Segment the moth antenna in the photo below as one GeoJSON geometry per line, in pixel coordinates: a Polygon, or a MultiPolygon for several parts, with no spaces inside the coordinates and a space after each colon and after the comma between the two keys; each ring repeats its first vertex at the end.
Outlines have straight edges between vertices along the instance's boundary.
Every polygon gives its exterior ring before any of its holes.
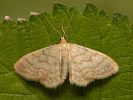
{"type": "Polygon", "coordinates": [[[63,39],[65,34],[66,39],[69,41],[69,40],[64,30],[63,23],[64,25],[64,20],[62,23],[62,30],[64,34],[63,35],[63,39]]]}
{"type": "Polygon", "coordinates": [[[61,37],[62,39],[62,36],[60,32],[54,27],[45,15],[43,14],[46,19],[51,26],[52,28],[53,26],[53,28],[61,37]]]}
{"type": "Polygon", "coordinates": [[[74,14],[75,10],[75,8],[72,14],[69,22],[65,30],[66,33],[68,27],[70,24],[74,14]]]}

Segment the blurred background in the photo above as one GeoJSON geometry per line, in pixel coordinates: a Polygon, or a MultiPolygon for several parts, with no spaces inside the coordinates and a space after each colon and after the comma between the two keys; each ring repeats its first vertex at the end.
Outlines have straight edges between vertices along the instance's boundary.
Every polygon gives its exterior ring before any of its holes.
{"type": "Polygon", "coordinates": [[[131,24],[133,24],[133,0],[0,0],[0,22],[2,22],[4,20],[4,16],[7,15],[11,17],[12,19],[17,20],[17,18],[25,18],[27,21],[29,18],[30,11],[37,12],[47,11],[51,13],[52,13],[53,5],[54,2],[60,2],[68,6],[74,6],[74,7],[82,12],[85,8],[86,6],[86,2],[92,3],[93,4],[98,7],[99,10],[103,9],[106,13],[106,15],[110,16],[110,19],[112,19],[114,11],[119,12],[122,14],[126,14],[127,15],[129,19],[131,24]]]}

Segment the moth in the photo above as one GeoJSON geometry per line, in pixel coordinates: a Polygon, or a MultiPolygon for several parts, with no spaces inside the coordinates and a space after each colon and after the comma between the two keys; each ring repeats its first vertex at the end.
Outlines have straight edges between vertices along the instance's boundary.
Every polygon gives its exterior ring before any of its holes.
{"type": "MultiPolygon", "coordinates": [[[[87,86],[87,84],[95,80],[96,79],[103,79],[115,74],[119,71],[119,68],[116,62],[108,56],[102,53],[76,44],[66,42],[68,41],[65,39],[68,39],[63,28],[63,23],[62,25],[63,37],[56,29],[48,20],[46,16],[45,17],[51,26],[60,34],[61,38],[60,43],[47,47],[41,49],[30,53],[24,56],[17,61],[14,66],[15,72],[28,80],[34,81],[38,81],[39,82],[46,87],[50,88],[54,88],[58,86],[59,85],[63,84],[63,83],[66,79],[69,72],[69,80],[71,84],[75,84],[79,86],[87,86]]],[[[37,13],[31,12],[31,15],[40,15],[37,13]]],[[[74,13],[73,11],[69,24],[70,24],[71,21],[74,13]]]]}

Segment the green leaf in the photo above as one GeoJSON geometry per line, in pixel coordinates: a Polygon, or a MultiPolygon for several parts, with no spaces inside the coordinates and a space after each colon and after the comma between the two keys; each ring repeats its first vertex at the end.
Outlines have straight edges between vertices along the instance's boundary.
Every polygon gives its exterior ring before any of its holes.
{"type": "Polygon", "coordinates": [[[22,22],[8,21],[3,21],[3,23],[0,23],[0,100],[132,100],[133,98],[133,76],[133,26],[131,26],[129,21],[126,15],[123,15],[118,13],[114,13],[114,18],[113,16],[112,22],[102,9],[100,12],[94,5],[88,3],[83,13],[83,14],[79,11],[72,7],[69,8],[62,4],[55,3],[53,9],[53,14],[45,12],[42,13],[38,16],[30,16],[30,20],[22,22]],[[56,29],[62,34],[62,23],[64,20],[64,28],[66,28],[68,24],[74,9],[76,10],[74,14],[70,25],[68,28],[66,33],[71,43],[74,43],[96,50],[106,54],[112,58],[116,61],[120,68],[119,73],[108,78],[107,79],[97,80],[91,83],[86,87],[81,87],[74,85],[70,85],[68,78],[62,85],[55,89],[48,89],[41,85],[41,83],[28,81],[18,75],[14,71],[13,66],[18,59],[26,54],[39,49],[55,44],[59,43],[60,39],[59,35],[49,24],[43,15],[44,13],[49,20],[56,29]]]}

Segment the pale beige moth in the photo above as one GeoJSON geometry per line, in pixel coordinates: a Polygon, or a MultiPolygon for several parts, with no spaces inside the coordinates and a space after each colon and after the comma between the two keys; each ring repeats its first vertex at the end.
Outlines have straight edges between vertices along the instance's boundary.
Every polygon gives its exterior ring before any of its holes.
{"type": "MultiPolygon", "coordinates": [[[[30,53],[24,56],[17,61],[14,66],[15,72],[21,76],[27,79],[28,80],[41,82],[40,83],[43,85],[49,88],[54,88],[62,84],[66,79],[69,72],[69,80],[71,84],[75,84],[79,86],[87,86],[87,84],[97,79],[101,79],[106,78],[112,75],[117,73],[119,70],[119,68],[116,62],[108,56],[102,53],[76,44],[70,43],[68,43],[64,37],[64,35],[67,39],[67,37],[64,30],[63,31],[63,26],[62,24],[62,29],[64,34],[61,38],[60,43],[47,47],[41,49],[30,53]]],[[[46,16],[45,17],[51,26],[61,35],[55,28],[48,20],[46,16]]],[[[38,16],[40,14],[38,13],[31,12],[31,16],[32,15],[38,16]]],[[[25,19],[18,19],[19,22],[25,21],[25,19]]],[[[73,14],[72,15],[70,21],[70,23],[73,15],[73,14]]]]}

